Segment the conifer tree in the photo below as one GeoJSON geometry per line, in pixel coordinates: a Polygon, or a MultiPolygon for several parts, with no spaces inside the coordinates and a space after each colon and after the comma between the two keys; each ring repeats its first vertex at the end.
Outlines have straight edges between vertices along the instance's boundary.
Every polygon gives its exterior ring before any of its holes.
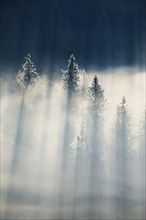
{"type": "MultiPolygon", "coordinates": [[[[91,202],[91,206],[93,206],[92,202],[92,198],[97,192],[98,194],[98,199],[101,191],[102,179],[102,165],[101,161],[103,142],[102,144],[103,138],[103,113],[105,104],[104,91],[100,84],[99,84],[97,76],[95,75],[91,86],[88,91],[88,97],[89,117],[89,145],[91,149],[91,156],[90,160],[91,164],[90,169],[90,188],[91,202]]],[[[92,213],[89,214],[92,216],[92,213]]]]}
{"type": "Polygon", "coordinates": [[[117,120],[115,129],[116,133],[116,140],[115,159],[114,157],[115,163],[115,168],[114,166],[115,171],[115,175],[116,193],[119,200],[119,204],[117,204],[117,208],[123,206],[125,210],[124,211],[126,216],[127,209],[126,205],[130,195],[131,191],[131,187],[129,187],[133,184],[130,177],[132,175],[130,151],[131,149],[132,139],[130,125],[130,116],[128,108],[127,101],[125,96],[123,96],[121,101],[117,107],[117,120]],[[123,197],[125,201],[123,205],[123,197]]]}
{"type": "Polygon", "coordinates": [[[68,95],[69,98],[73,96],[72,95],[78,91],[79,83],[79,70],[78,65],[75,61],[75,58],[73,54],[72,54],[69,59],[68,62],[67,70],[61,72],[63,72],[63,78],[64,88],[67,89],[68,95]]]}
{"type": "Polygon", "coordinates": [[[39,79],[39,75],[36,70],[36,68],[34,64],[31,59],[31,55],[29,54],[25,57],[25,61],[23,65],[22,66],[22,70],[20,70],[16,76],[16,77],[18,84],[19,84],[24,88],[28,87],[34,83],[39,79]]]}
{"type": "Polygon", "coordinates": [[[68,173],[68,170],[70,163],[68,156],[70,155],[70,150],[71,141],[73,137],[73,125],[71,119],[72,118],[74,114],[73,109],[75,99],[73,99],[74,95],[77,93],[79,85],[79,72],[78,65],[76,64],[74,55],[72,54],[69,59],[68,62],[67,70],[63,71],[62,70],[63,75],[63,79],[64,89],[65,89],[67,94],[66,113],[65,121],[64,134],[64,140],[63,151],[62,153],[63,155],[61,167],[61,177],[60,200],[60,204],[62,204],[64,199],[64,197],[63,199],[66,182],[67,177],[68,173]]]}
{"type": "MultiPolygon", "coordinates": [[[[101,86],[102,85],[99,85],[98,79],[96,75],[95,74],[91,87],[89,87],[88,94],[89,106],[90,110],[96,114],[96,116],[102,113],[105,102],[104,95],[104,91],[101,86]]],[[[93,115],[94,116],[95,118],[95,115],[93,115]]]]}
{"type": "Polygon", "coordinates": [[[95,74],[91,87],[89,87],[88,94],[88,103],[89,113],[91,117],[88,118],[91,118],[91,123],[90,123],[92,127],[91,128],[92,132],[94,136],[95,137],[92,137],[93,144],[92,147],[94,151],[94,142],[96,142],[95,139],[100,136],[99,128],[99,126],[101,130],[101,123],[100,126],[98,124],[102,122],[102,118],[105,104],[104,91],[100,84],[99,84],[97,76],[95,74]]]}
{"type": "Polygon", "coordinates": [[[130,141],[128,135],[130,131],[129,132],[130,122],[130,116],[128,110],[127,101],[125,96],[123,96],[121,101],[119,105],[117,107],[117,129],[116,127],[117,135],[117,151],[119,152],[119,156],[123,158],[123,159],[128,156],[128,153],[130,149],[130,141]]]}

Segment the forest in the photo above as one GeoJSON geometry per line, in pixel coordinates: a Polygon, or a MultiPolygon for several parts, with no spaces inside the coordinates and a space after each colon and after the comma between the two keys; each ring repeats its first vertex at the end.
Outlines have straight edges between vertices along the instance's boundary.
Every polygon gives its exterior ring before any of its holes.
{"type": "MultiPolygon", "coordinates": [[[[2,105],[1,136],[1,155],[2,186],[1,190],[2,194],[2,219],[46,219],[144,219],[145,215],[145,127],[146,129],[145,117],[146,109],[138,106],[138,114],[136,116],[132,114],[128,104],[129,98],[124,93],[124,89],[120,100],[116,103],[109,105],[106,90],[102,85],[102,76],[97,73],[89,74],[84,70],[80,69],[73,54],[69,57],[67,66],[65,70],[60,70],[61,75],[61,79],[56,79],[50,80],[46,74],[39,74],[30,54],[27,54],[22,67],[11,82],[2,81],[2,96],[1,101],[2,105]]],[[[144,102],[143,97],[134,97],[135,107],[140,98],[143,104],[144,102]]],[[[116,88],[120,87],[120,83],[116,88]]]]}

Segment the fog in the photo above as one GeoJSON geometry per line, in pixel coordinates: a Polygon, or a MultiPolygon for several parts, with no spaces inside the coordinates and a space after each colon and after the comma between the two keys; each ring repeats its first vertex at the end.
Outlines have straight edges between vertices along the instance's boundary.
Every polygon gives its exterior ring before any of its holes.
{"type": "Polygon", "coordinates": [[[48,77],[44,74],[36,84],[24,91],[17,85],[14,74],[13,79],[2,79],[1,84],[1,197],[1,218],[4,219],[118,219],[145,219],[145,213],[145,117],[144,113],[145,107],[145,73],[141,72],[136,69],[124,68],[118,68],[104,72],[89,72],[85,73],[81,72],[80,79],[80,85],[81,89],[78,94],[74,98],[71,105],[69,106],[66,92],[63,88],[61,77],[50,81],[48,77]],[[97,74],[100,84],[104,90],[105,100],[105,106],[102,115],[102,122],[98,120],[96,129],[93,124],[88,105],[88,88],[91,84],[95,74],[97,74]],[[117,105],[121,102],[122,96],[125,96],[127,101],[127,116],[124,134],[118,120],[117,111],[117,105]],[[91,145],[96,145],[98,149],[94,152],[91,145]],[[124,148],[124,153],[119,150],[124,148]]]}

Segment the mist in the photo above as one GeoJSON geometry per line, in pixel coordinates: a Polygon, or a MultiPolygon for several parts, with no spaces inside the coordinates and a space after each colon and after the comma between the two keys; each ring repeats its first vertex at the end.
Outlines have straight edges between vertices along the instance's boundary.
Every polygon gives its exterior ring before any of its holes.
{"type": "Polygon", "coordinates": [[[98,71],[92,72],[80,72],[80,89],[77,95],[73,97],[70,103],[68,97],[67,92],[63,87],[61,76],[51,82],[45,73],[41,75],[39,80],[33,85],[27,89],[22,89],[17,85],[14,74],[12,81],[10,78],[2,79],[1,86],[1,197],[1,215],[2,219],[113,219],[145,219],[145,127],[145,73],[133,68],[116,68],[112,70],[110,69],[105,72],[98,71]],[[100,84],[104,90],[104,109],[100,113],[101,117],[98,117],[96,125],[92,116],[92,112],[89,107],[88,94],[88,89],[90,86],[96,74],[100,84]],[[123,126],[120,119],[121,106],[122,100],[126,107],[126,119],[123,126]]]}

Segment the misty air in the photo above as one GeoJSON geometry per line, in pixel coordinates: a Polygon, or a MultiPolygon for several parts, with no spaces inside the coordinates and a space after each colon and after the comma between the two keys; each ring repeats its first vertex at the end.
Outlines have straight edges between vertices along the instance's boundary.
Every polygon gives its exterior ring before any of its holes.
{"type": "Polygon", "coordinates": [[[1,6],[1,57],[1,121],[0,125],[1,149],[1,219],[9,220],[14,219],[103,219],[123,220],[130,219],[145,219],[145,131],[146,127],[145,118],[146,114],[145,97],[145,53],[143,47],[145,47],[144,12],[144,1],[126,1],[118,0],[119,4],[114,1],[99,0],[95,1],[82,0],[60,1],[33,1],[3,0],[1,6]]]}

